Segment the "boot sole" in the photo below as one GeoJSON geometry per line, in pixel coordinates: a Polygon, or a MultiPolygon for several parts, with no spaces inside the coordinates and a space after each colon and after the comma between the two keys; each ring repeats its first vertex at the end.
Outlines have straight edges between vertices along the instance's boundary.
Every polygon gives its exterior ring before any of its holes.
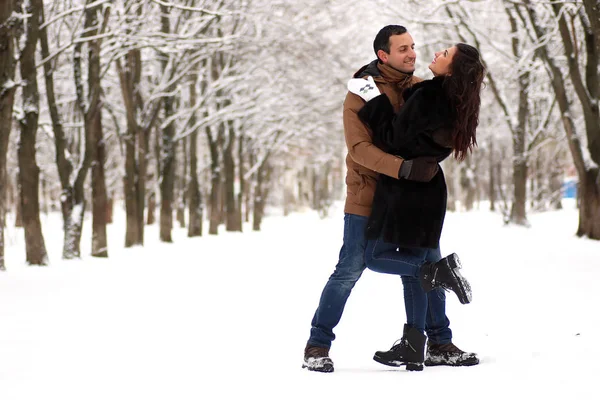
{"type": "Polygon", "coordinates": [[[419,363],[399,361],[389,361],[379,357],[376,354],[373,358],[373,360],[384,365],[393,367],[397,367],[406,366],[406,370],[409,371],[422,371],[423,369],[423,363],[419,363]]]}
{"type": "Polygon", "coordinates": [[[425,360],[424,365],[428,367],[439,366],[448,366],[455,367],[470,366],[474,366],[479,364],[479,360],[475,360],[465,361],[461,363],[436,363],[429,361],[425,360]]]}
{"type": "Polygon", "coordinates": [[[453,277],[457,280],[458,284],[457,290],[453,290],[456,294],[461,304],[469,304],[472,299],[472,294],[471,287],[469,283],[462,275],[459,271],[462,267],[460,260],[457,255],[454,253],[448,257],[448,264],[453,277]]]}
{"type": "Polygon", "coordinates": [[[302,365],[303,370],[305,368],[309,371],[319,372],[326,373],[330,373],[334,372],[334,369],[332,365],[331,367],[327,366],[322,368],[313,368],[306,365],[302,365]]]}

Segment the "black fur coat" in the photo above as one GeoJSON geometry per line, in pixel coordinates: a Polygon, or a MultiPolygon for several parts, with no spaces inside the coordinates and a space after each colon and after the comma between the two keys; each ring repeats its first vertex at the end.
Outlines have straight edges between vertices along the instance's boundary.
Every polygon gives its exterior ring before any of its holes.
{"type": "MultiPolygon", "coordinates": [[[[437,77],[431,80],[423,81],[404,91],[405,104],[398,113],[394,113],[393,108],[387,96],[381,95],[366,103],[358,114],[362,121],[370,127],[373,132],[373,143],[382,150],[408,160],[422,156],[436,157],[439,163],[452,153],[450,133],[455,119],[455,113],[451,108],[442,86],[444,77],[437,77]]],[[[431,181],[426,183],[394,178],[381,174],[376,187],[371,214],[367,226],[367,238],[372,239],[380,237],[387,242],[396,244],[402,247],[438,248],[446,210],[447,190],[444,175],[441,169],[431,181]]]]}

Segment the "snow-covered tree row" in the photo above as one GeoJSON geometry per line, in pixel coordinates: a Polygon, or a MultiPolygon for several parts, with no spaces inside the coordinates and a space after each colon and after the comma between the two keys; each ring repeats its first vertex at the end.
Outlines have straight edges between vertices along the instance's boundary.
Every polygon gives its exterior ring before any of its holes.
{"type": "Polygon", "coordinates": [[[189,236],[201,236],[206,221],[209,234],[217,234],[220,225],[231,231],[242,231],[243,222],[251,221],[258,231],[267,206],[283,207],[285,213],[301,207],[313,207],[325,214],[332,201],[343,197],[345,147],[340,113],[347,81],[357,69],[374,58],[371,43],[379,28],[391,23],[405,25],[417,42],[417,75],[430,77],[426,67],[434,52],[460,41],[478,46],[488,70],[476,150],[464,163],[446,162],[450,207],[473,208],[483,198],[504,213],[506,222],[528,225],[527,211],[560,207],[560,191],[566,174],[578,176],[581,213],[579,235],[600,239],[600,137],[598,55],[600,51],[600,14],[597,1],[541,2],[505,0],[415,1],[218,0],[6,0],[0,7],[0,188],[0,268],[4,268],[2,243],[5,212],[13,213],[25,232],[28,263],[46,265],[47,260],[39,213],[61,210],[64,223],[63,258],[79,257],[84,214],[92,212],[93,256],[108,257],[106,225],[111,222],[113,205],[123,205],[127,215],[125,246],[143,245],[145,224],[159,222],[161,240],[170,242],[174,222],[187,226],[189,236]]]}

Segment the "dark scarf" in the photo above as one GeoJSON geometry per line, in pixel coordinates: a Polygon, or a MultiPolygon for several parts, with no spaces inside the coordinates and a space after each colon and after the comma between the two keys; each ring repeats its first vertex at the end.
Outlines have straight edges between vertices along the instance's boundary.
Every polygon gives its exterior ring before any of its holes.
{"type": "MultiPolygon", "coordinates": [[[[362,121],[370,127],[373,132],[373,143],[385,152],[407,159],[411,159],[423,156],[432,156],[441,161],[451,154],[452,150],[447,144],[451,142],[449,137],[454,120],[454,115],[444,91],[442,77],[418,83],[404,93],[406,103],[396,115],[389,100],[384,94],[366,103],[358,114],[362,121]]],[[[434,248],[438,247],[446,209],[447,191],[444,175],[441,169],[430,182],[425,183],[393,178],[385,175],[380,175],[367,228],[367,238],[372,239],[382,237],[384,241],[404,247],[419,247],[434,248]]]]}

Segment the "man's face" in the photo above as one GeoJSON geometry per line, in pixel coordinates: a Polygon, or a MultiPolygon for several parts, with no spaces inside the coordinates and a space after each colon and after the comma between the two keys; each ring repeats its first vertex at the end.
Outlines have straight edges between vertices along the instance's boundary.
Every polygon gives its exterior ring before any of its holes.
{"type": "Polygon", "coordinates": [[[380,59],[384,64],[388,65],[397,70],[406,73],[413,73],[415,69],[416,54],[414,50],[414,43],[413,39],[409,33],[403,33],[405,34],[391,36],[389,40],[390,50],[389,54],[382,50],[377,51],[380,59]]]}

